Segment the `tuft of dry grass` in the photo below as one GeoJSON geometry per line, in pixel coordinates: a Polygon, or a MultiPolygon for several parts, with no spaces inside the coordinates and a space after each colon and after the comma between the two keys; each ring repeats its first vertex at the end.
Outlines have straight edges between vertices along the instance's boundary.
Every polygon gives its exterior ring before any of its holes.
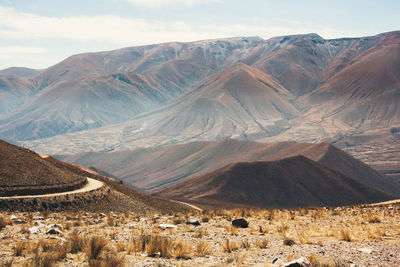
{"type": "Polygon", "coordinates": [[[86,254],[89,259],[94,259],[94,260],[98,259],[100,255],[104,249],[108,244],[108,240],[106,238],[99,236],[92,236],[89,240],[86,249],[86,254]]]}
{"type": "Polygon", "coordinates": [[[173,243],[169,238],[160,236],[158,235],[152,235],[149,239],[145,239],[147,244],[144,245],[144,249],[148,255],[148,256],[153,257],[158,255],[162,257],[168,258],[172,256],[173,250],[173,243]]]}
{"type": "Polygon", "coordinates": [[[190,259],[191,257],[191,247],[188,242],[180,240],[174,243],[174,249],[173,256],[177,259],[190,259]]]}
{"type": "Polygon", "coordinates": [[[313,267],[341,267],[346,266],[340,260],[336,259],[334,260],[327,258],[320,257],[315,255],[312,255],[307,258],[313,267]]]}
{"type": "Polygon", "coordinates": [[[99,259],[92,259],[88,262],[90,267],[121,267],[125,266],[125,256],[123,255],[117,255],[109,253],[103,258],[99,259]]]}
{"type": "Polygon", "coordinates": [[[340,232],[340,240],[348,242],[352,242],[353,240],[350,230],[346,229],[341,229],[340,232]]]}
{"type": "Polygon", "coordinates": [[[238,245],[234,242],[229,240],[230,239],[226,239],[224,243],[222,244],[222,248],[224,252],[228,253],[232,253],[232,252],[237,250],[238,249],[238,245]]]}
{"type": "Polygon", "coordinates": [[[13,249],[13,255],[18,257],[23,255],[23,251],[27,249],[28,247],[28,243],[26,242],[18,242],[14,248],[13,249]]]}
{"type": "Polygon", "coordinates": [[[241,243],[241,248],[247,249],[251,248],[251,243],[246,239],[244,240],[242,240],[241,243]]]}
{"type": "Polygon", "coordinates": [[[269,243],[268,239],[265,238],[261,240],[260,239],[256,241],[256,245],[260,248],[262,249],[266,249],[267,248],[269,243]]]}
{"type": "Polygon", "coordinates": [[[69,236],[69,245],[70,249],[69,252],[74,254],[83,251],[86,245],[86,239],[80,234],[76,231],[73,231],[69,236]]]}
{"type": "Polygon", "coordinates": [[[6,219],[2,216],[0,216],[0,230],[4,229],[6,227],[8,223],[6,219]]]}
{"type": "Polygon", "coordinates": [[[210,247],[207,241],[203,240],[198,241],[196,245],[196,254],[199,256],[203,256],[207,255],[210,251],[210,247]]]}

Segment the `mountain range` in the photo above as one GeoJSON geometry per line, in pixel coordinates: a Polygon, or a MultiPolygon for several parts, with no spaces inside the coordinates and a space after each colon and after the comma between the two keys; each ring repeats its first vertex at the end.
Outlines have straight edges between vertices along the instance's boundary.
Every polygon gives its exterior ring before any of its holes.
{"type": "Polygon", "coordinates": [[[316,34],[308,34],[276,37],[266,40],[259,37],[244,37],[209,40],[186,43],[175,42],[126,48],[112,51],[74,55],[53,66],[43,70],[29,70],[16,68],[0,71],[0,137],[46,154],[72,154],[89,151],[111,151],[160,146],[198,141],[210,141],[228,138],[264,142],[278,142],[292,140],[303,142],[327,141],[333,143],[366,162],[379,165],[384,170],[389,169],[397,171],[399,153],[397,129],[400,125],[400,31],[395,31],[366,37],[354,38],[324,39],[316,34]],[[379,157],[369,151],[381,150],[379,157]]]}

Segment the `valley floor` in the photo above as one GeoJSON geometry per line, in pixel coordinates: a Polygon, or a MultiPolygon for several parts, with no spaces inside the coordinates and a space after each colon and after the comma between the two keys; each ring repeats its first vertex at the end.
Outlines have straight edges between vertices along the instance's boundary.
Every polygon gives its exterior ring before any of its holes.
{"type": "Polygon", "coordinates": [[[252,266],[280,266],[271,264],[276,257],[285,262],[304,256],[315,266],[400,266],[400,204],[392,204],[383,206],[365,206],[334,208],[315,208],[288,210],[207,210],[201,212],[168,214],[98,213],[68,212],[36,214],[32,213],[0,212],[0,266],[9,266],[153,266],[225,266],[229,265],[252,266]],[[245,218],[249,223],[249,228],[234,228],[231,221],[236,218],[245,218]],[[191,219],[200,222],[199,227],[188,223],[191,219]],[[52,229],[57,231],[45,233],[52,229]]]}

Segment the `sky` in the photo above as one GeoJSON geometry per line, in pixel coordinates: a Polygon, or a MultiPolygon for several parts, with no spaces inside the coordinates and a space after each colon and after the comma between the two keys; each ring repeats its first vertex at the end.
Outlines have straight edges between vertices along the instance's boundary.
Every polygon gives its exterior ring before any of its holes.
{"type": "Polygon", "coordinates": [[[243,36],[259,36],[266,39],[276,36],[309,33],[316,33],[325,38],[356,37],[373,35],[389,31],[400,30],[400,0],[332,0],[328,1],[312,0],[162,0],[0,0],[0,69],[17,66],[43,69],[50,66],[74,54],[110,50],[132,46],[175,41],[186,42],[207,39],[243,36]]]}

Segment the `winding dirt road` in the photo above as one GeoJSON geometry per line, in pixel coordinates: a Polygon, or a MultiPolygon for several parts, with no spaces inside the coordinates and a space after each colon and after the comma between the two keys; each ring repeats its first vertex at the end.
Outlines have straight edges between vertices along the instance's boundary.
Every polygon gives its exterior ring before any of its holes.
{"type": "Polygon", "coordinates": [[[78,194],[92,191],[102,187],[104,184],[103,182],[90,178],[87,177],[87,183],[81,188],[71,191],[55,193],[46,194],[34,195],[13,196],[7,197],[0,197],[0,200],[7,199],[11,199],[32,198],[49,197],[67,195],[78,194]]]}
{"type": "Polygon", "coordinates": [[[382,202],[371,204],[371,206],[386,205],[397,203],[399,203],[400,201],[400,199],[397,199],[393,200],[382,202]]]}

